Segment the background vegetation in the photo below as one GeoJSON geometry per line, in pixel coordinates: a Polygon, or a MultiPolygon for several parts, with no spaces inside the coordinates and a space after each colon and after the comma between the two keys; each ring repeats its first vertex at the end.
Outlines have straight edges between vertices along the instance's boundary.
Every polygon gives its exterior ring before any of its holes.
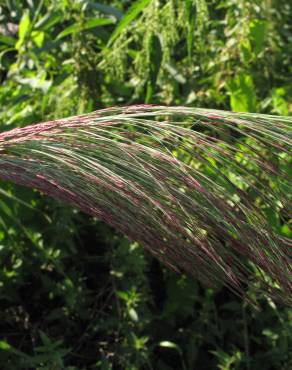
{"type": "MultiPolygon", "coordinates": [[[[5,369],[190,369],[249,369],[292,369],[292,311],[265,297],[261,296],[262,312],[255,311],[223,288],[216,291],[205,288],[189,276],[175,274],[156,261],[138,246],[99,221],[30,189],[23,188],[1,181],[0,198],[0,368],[5,369]]],[[[0,119],[1,131],[35,122],[73,115],[108,106],[144,103],[183,105],[287,115],[292,112],[292,5],[284,0],[115,0],[111,1],[63,0],[0,0],[0,119]]],[[[289,225],[280,223],[278,215],[267,211],[267,216],[272,226],[282,235],[291,236],[289,225]]]]}

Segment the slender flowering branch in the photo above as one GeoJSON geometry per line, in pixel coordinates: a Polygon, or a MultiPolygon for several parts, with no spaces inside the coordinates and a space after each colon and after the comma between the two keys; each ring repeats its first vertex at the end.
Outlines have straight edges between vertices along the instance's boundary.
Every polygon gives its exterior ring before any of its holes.
{"type": "Polygon", "coordinates": [[[16,129],[0,134],[0,178],[36,188],[51,196],[73,204],[85,212],[99,218],[147,248],[154,256],[176,271],[188,271],[210,287],[222,282],[237,294],[245,295],[247,285],[259,286],[272,296],[276,296],[288,303],[292,303],[291,258],[291,240],[273,230],[267,220],[269,214],[275,214],[283,224],[288,222],[291,209],[291,170],[291,128],[292,118],[181,107],[141,106],[132,106],[121,108],[110,108],[88,114],[16,129]]]}

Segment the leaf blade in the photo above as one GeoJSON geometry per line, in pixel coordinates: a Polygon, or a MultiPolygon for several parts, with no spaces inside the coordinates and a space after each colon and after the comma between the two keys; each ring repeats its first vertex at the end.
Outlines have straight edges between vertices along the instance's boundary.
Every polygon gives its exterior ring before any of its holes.
{"type": "Polygon", "coordinates": [[[114,31],[109,41],[109,45],[113,43],[121,33],[132,21],[136,19],[136,18],[150,2],[150,0],[139,0],[132,4],[132,5],[121,20],[120,22],[114,31]]]}

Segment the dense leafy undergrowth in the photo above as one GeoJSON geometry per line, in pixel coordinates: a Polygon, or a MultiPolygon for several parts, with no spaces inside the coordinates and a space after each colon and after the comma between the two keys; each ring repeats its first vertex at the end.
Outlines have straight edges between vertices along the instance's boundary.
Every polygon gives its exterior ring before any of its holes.
{"type": "Polygon", "coordinates": [[[11,235],[9,246],[0,250],[4,267],[1,273],[1,352],[0,363],[3,368],[9,364],[9,369],[36,368],[42,364],[49,369],[61,368],[72,369],[98,368],[125,368],[193,369],[198,363],[201,369],[215,368],[219,363],[222,369],[248,367],[254,369],[265,368],[269,369],[289,368],[289,348],[291,344],[291,314],[284,308],[262,297],[262,311],[257,311],[248,306],[225,289],[214,291],[200,286],[197,281],[187,276],[172,273],[138,247],[135,243],[131,243],[108,227],[89,217],[32,193],[25,196],[43,204],[40,208],[46,216],[47,220],[36,217],[35,212],[22,209],[22,224],[24,229],[20,235],[11,235]]]}
{"type": "MultiPolygon", "coordinates": [[[[291,368],[292,320],[290,309],[261,295],[261,311],[254,310],[224,288],[208,289],[189,276],[176,274],[163,266],[138,246],[102,223],[68,206],[47,198],[38,192],[1,181],[0,202],[0,367],[6,370],[25,369],[208,369],[287,370],[291,368]]],[[[291,113],[291,6],[285,0],[259,1],[220,0],[116,1],[111,2],[52,0],[37,1],[7,0],[0,5],[0,121],[1,131],[35,122],[87,112],[102,107],[145,102],[261,112],[285,115],[291,113]]],[[[289,222],[283,223],[277,214],[266,212],[270,224],[279,234],[292,237],[289,222]]]]}

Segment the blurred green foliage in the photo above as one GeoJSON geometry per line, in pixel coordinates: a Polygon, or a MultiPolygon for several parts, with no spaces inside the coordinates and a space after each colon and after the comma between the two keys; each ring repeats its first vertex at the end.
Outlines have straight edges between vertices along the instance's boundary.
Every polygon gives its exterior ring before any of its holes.
{"type": "MultiPolygon", "coordinates": [[[[162,369],[208,369],[287,370],[292,368],[292,311],[262,296],[262,312],[255,311],[223,288],[216,291],[205,288],[189,276],[175,274],[161,265],[138,246],[99,221],[32,190],[1,182],[0,199],[0,368],[5,369],[162,369]]],[[[110,2],[82,0],[0,0],[0,119],[1,131],[39,121],[74,115],[103,107],[140,103],[172,104],[288,115],[292,110],[292,4],[284,0],[114,0],[110,2]]],[[[280,224],[278,215],[268,214],[272,227],[286,236],[292,236],[288,224],[280,224]]]]}

